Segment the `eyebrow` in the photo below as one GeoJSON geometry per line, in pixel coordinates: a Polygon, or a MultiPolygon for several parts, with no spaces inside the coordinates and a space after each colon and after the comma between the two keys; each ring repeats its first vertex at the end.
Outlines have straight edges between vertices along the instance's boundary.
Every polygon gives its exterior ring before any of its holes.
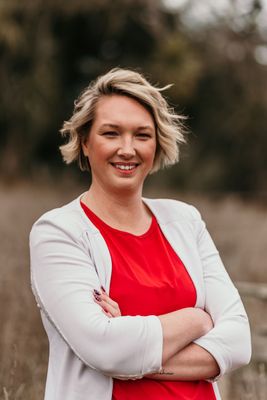
{"type": "MultiPolygon", "coordinates": [[[[99,128],[99,129],[110,128],[115,129],[119,129],[120,127],[120,125],[108,123],[104,123],[106,124],[102,124],[99,128]]],[[[150,125],[143,125],[145,126],[140,126],[136,129],[139,130],[147,130],[154,131],[154,128],[150,125]]]]}

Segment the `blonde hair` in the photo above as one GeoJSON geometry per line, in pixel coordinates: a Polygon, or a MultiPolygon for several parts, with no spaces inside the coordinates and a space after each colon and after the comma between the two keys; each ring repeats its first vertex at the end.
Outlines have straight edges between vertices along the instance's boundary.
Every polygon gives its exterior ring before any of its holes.
{"type": "Polygon", "coordinates": [[[184,128],[182,121],[186,117],[176,114],[163,97],[160,92],[172,86],[170,85],[160,88],[153,86],[139,73],[128,69],[114,68],[94,81],[85,89],[74,103],[74,109],[72,117],[67,121],[65,121],[60,131],[62,135],[68,137],[68,142],[60,147],[61,152],[64,160],[67,164],[77,160],[81,170],[89,170],[90,166],[87,157],[84,156],[82,148],[83,141],[87,138],[95,116],[95,112],[98,101],[102,96],[117,94],[127,96],[133,98],[145,107],[152,114],[156,128],[157,148],[153,167],[150,173],[154,172],[164,167],[178,162],[179,158],[179,145],[185,142],[184,133],[184,128]]]}

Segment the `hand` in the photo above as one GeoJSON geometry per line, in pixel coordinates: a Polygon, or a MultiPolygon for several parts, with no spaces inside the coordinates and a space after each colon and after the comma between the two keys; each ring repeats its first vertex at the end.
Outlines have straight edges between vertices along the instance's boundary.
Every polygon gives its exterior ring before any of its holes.
{"type": "Polygon", "coordinates": [[[93,296],[94,294],[94,301],[102,307],[102,310],[108,317],[113,318],[121,316],[120,308],[119,307],[118,303],[111,299],[108,295],[103,287],[101,287],[101,293],[97,290],[94,289],[93,296]]]}

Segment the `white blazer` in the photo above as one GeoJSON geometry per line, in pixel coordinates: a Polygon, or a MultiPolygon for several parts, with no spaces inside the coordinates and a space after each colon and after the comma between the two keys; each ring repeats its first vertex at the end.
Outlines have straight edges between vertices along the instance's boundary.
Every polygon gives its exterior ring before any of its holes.
{"type": "MultiPolygon", "coordinates": [[[[106,244],[98,229],[92,224],[81,208],[80,197],[63,207],[47,212],[33,226],[30,236],[31,270],[32,288],[41,311],[42,320],[49,339],[49,361],[45,395],[45,400],[112,400],[113,377],[124,379],[137,379],[148,373],[155,373],[161,370],[163,335],[160,321],[157,316],[124,316],[110,319],[101,311],[101,307],[93,301],[93,289],[99,289],[102,284],[109,293],[112,268],[111,257],[106,244]]],[[[196,307],[204,308],[211,316],[214,322],[214,328],[194,342],[210,352],[216,360],[220,368],[220,376],[229,371],[248,363],[251,355],[251,343],[248,319],[238,293],[224,267],[214,244],[198,211],[192,206],[179,201],[143,199],[157,219],[163,233],[186,267],[194,283],[197,294],[196,307]]],[[[220,399],[216,382],[213,382],[216,398],[220,399]]]]}

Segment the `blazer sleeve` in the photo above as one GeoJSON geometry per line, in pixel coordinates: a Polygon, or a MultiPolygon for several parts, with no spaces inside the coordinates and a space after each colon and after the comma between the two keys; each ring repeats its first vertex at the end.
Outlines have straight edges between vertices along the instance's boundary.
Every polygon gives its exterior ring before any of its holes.
{"type": "Polygon", "coordinates": [[[203,271],[205,298],[205,310],[209,313],[213,320],[214,324],[214,328],[205,335],[194,341],[211,353],[219,365],[220,371],[220,375],[215,378],[216,380],[225,373],[249,363],[251,356],[251,342],[250,329],[247,315],[238,292],[225,269],[218,252],[214,244],[198,211],[195,208],[193,211],[196,217],[195,221],[196,237],[199,253],[201,260],[203,271]]]}
{"type": "Polygon", "coordinates": [[[32,288],[39,306],[49,320],[76,355],[88,366],[101,372],[106,375],[128,379],[141,377],[145,374],[161,371],[163,337],[161,324],[159,318],[155,316],[125,316],[114,318],[108,318],[102,311],[100,306],[93,301],[93,289],[99,289],[100,285],[99,279],[89,254],[84,245],[84,241],[74,236],[69,228],[62,222],[62,218],[42,217],[33,227],[30,236],[31,276],[32,288]]]}

